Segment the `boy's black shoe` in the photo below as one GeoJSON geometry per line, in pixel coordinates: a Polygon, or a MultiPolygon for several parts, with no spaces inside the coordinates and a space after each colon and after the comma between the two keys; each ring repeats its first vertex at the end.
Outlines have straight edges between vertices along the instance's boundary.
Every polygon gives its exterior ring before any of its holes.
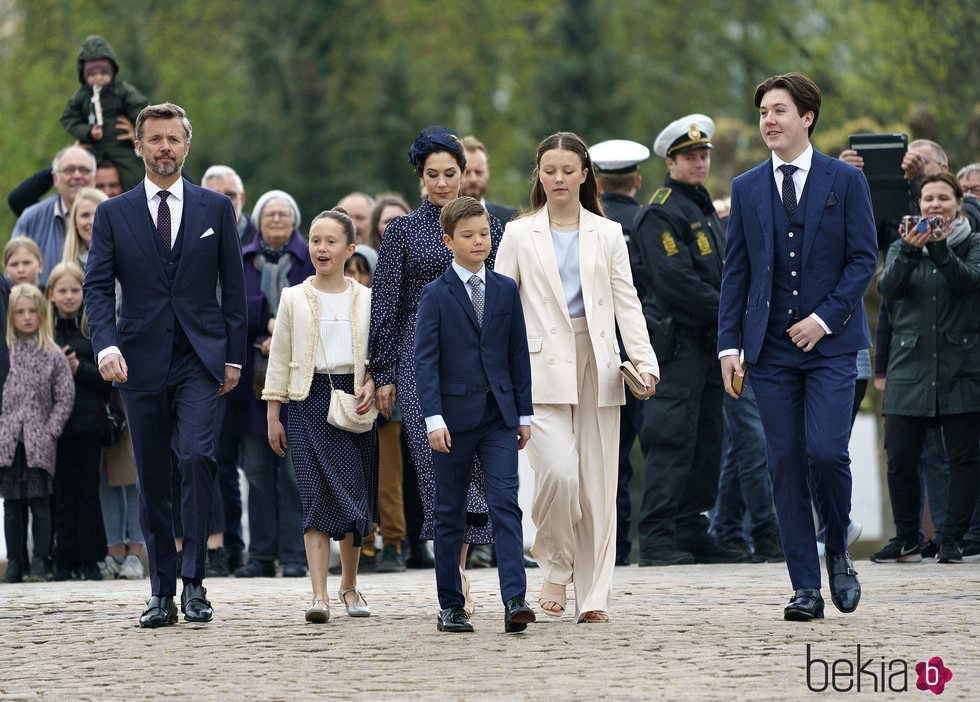
{"type": "Polygon", "coordinates": [[[535,615],[524,598],[520,597],[513,597],[505,603],[504,623],[506,633],[516,633],[524,631],[529,623],[533,623],[536,619],[535,615]]]}
{"type": "Polygon", "coordinates": [[[452,606],[441,611],[438,617],[437,627],[438,631],[454,633],[473,632],[474,629],[462,606],[452,606]]]}

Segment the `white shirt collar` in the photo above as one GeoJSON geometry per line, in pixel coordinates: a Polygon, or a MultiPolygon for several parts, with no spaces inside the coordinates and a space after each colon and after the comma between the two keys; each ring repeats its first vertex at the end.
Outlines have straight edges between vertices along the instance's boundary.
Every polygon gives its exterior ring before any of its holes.
{"type": "MultiPolygon", "coordinates": [[[[454,260],[451,265],[454,270],[464,284],[467,284],[474,273],[461,266],[454,260]]],[[[486,268],[484,264],[476,274],[485,285],[486,283],[486,268]]]]}
{"type": "MultiPolygon", "coordinates": [[[[171,194],[170,197],[177,201],[182,202],[184,189],[183,184],[183,178],[181,177],[166,189],[171,194]]],[[[148,205],[152,200],[163,188],[159,187],[148,178],[144,178],[144,185],[148,205]]]]}
{"type": "Polygon", "coordinates": [[[772,151],[772,165],[774,174],[780,166],[787,164],[795,166],[801,171],[806,172],[810,171],[813,155],[813,149],[812,144],[808,144],[807,148],[795,159],[791,162],[787,162],[783,160],[772,151]]]}

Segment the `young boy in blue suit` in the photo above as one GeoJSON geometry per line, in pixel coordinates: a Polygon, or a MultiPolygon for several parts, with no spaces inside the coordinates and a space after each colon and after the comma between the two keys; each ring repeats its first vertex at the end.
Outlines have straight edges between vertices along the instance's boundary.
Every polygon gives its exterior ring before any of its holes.
{"type": "Polygon", "coordinates": [[[453,253],[453,262],[446,272],[424,288],[416,321],[415,364],[418,395],[433,453],[436,487],[434,514],[435,567],[440,611],[437,627],[440,632],[473,632],[473,627],[465,610],[459,564],[466,522],[466,500],[473,457],[478,455],[485,471],[486,497],[493,524],[506,633],[523,631],[536,617],[525,600],[526,582],[523,560],[522,512],[518,504],[518,453],[531,438],[531,371],[523,311],[515,281],[486,269],[484,262],[491,248],[490,225],[485,208],[471,197],[462,197],[444,206],[440,217],[444,243],[453,253]]]}

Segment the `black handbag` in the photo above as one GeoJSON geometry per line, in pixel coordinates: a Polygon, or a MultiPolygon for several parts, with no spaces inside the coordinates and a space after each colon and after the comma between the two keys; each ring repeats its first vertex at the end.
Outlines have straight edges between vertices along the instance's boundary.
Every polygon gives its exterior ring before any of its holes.
{"type": "Polygon", "coordinates": [[[125,432],[127,424],[125,413],[111,399],[104,402],[104,413],[102,433],[102,444],[106,447],[112,446],[118,442],[125,432]]]}

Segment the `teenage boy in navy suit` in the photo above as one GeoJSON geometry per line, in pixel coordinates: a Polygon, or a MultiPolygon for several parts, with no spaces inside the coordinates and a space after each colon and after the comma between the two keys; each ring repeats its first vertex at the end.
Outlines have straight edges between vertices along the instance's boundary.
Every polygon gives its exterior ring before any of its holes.
{"type": "Polygon", "coordinates": [[[444,243],[453,253],[453,262],[446,272],[425,287],[417,316],[415,342],[415,365],[419,398],[433,452],[436,486],[434,517],[435,568],[440,608],[438,631],[473,632],[473,628],[465,611],[459,565],[466,521],[466,499],[474,453],[479,456],[485,470],[487,502],[493,522],[501,594],[505,607],[505,632],[522,632],[536,617],[525,600],[526,582],[523,560],[522,512],[518,504],[518,453],[530,440],[531,372],[524,317],[516,285],[510,278],[493,273],[483,265],[491,249],[490,224],[485,208],[473,198],[462,197],[444,206],[440,217],[444,243]]]}
{"type": "Polygon", "coordinates": [[[846,546],[852,488],[848,445],[858,350],[872,346],[862,298],[877,266],[877,241],[868,184],[863,174],[854,167],[814,150],[809,140],[819,116],[821,100],[820,88],[802,73],[789,73],[770,77],[756,88],[754,103],[759,111],[761,133],[772,154],[766,161],[734,179],[725,264],[720,295],[718,348],[725,391],[737,399],[732,378],[743,375],[738,358],[741,349],[748,364],[766,437],[768,461],[784,553],[795,595],[784,609],[784,619],[804,622],[824,617],[819,559],[810,505],[814,498],[826,526],[826,565],[832,601],[841,612],[854,612],[861,598],[861,586],[846,546]]]}

